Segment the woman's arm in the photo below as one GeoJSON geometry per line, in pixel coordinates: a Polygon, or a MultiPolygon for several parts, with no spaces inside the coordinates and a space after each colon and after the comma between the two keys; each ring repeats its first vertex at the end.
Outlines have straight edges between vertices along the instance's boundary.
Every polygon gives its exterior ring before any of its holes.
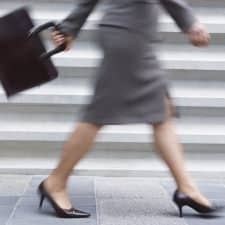
{"type": "Polygon", "coordinates": [[[79,0],[78,6],[61,22],[58,25],[59,30],[64,33],[71,36],[76,37],[86,20],[89,15],[93,10],[99,0],[79,0]]]}
{"type": "Polygon", "coordinates": [[[187,32],[196,21],[197,23],[197,19],[194,13],[189,5],[188,5],[186,1],[182,0],[160,0],[160,2],[167,11],[175,21],[180,28],[183,32],[187,32]]]}
{"type": "Polygon", "coordinates": [[[196,46],[203,46],[208,45],[210,38],[210,36],[206,29],[199,21],[191,8],[187,3],[185,0],[160,0],[160,2],[175,21],[182,31],[188,34],[189,39],[192,44],[196,46]]]}

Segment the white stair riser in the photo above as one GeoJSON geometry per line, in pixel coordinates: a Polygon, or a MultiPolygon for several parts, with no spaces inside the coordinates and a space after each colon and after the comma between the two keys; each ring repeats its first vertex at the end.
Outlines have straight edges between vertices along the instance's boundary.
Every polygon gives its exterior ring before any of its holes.
{"type": "MultiPolygon", "coordinates": [[[[173,66],[172,64],[166,67],[164,64],[164,66],[166,71],[165,76],[169,78],[171,81],[180,80],[185,80],[189,81],[194,80],[205,82],[203,81],[225,81],[225,70],[210,70],[198,69],[200,70],[194,68],[178,69],[172,67],[176,67],[176,65],[173,66]]],[[[62,79],[62,80],[68,77],[74,77],[80,80],[81,79],[87,82],[90,82],[90,77],[94,77],[97,72],[97,66],[89,67],[82,66],[73,68],[71,67],[58,67],[59,75],[62,79]]]]}
{"type": "MultiPolygon", "coordinates": [[[[221,58],[221,61],[204,61],[200,58],[192,61],[185,59],[180,58],[179,60],[167,58],[160,58],[160,60],[164,67],[170,69],[179,70],[183,69],[184,70],[188,70],[192,69],[199,70],[206,70],[225,71],[225,59],[221,58]]],[[[58,58],[53,59],[58,68],[63,69],[66,67],[72,67],[70,68],[85,67],[90,68],[96,67],[100,64],[101,60],[101,57],[95,58],[83,59],[85,58],[66,58],[68,59],[56,57],[58,58]]]]}
{"type": "MultiPolygon", "coordinates": [[[[69,123],[78,119],[79,112],[84,106],[85,103],[81,104],[71,103],[72,104],[57,105],[53,106],[49,103],[47,106],[42,104],[35,104],[31,102],[23,105],[23,106],[16,104],[11,103],[10,107],[7,106],[0,103],[0,121],[23,121],[25,122],[29,120],[30,121],[38,122],[41,121],[45,122],[54,121],[69,123]]],[[[184,119],[187,117],[209,117],[213,118],[217,117],[221,117],[221,119],[225,120],[225,107],[220,106],[216,107],[210,106],[212,107],[206,106],[198,106],[197,103],[195,105],[193,104],[196,99],[190,100],[191,103],[181,99],[177,100],[174,97],[174,103],[177,107],[178,111],[180,115],[180,120],[184,119]]]]}
{"type": "MultiPolygon", "coordinates": [[[[160,43],[160,42],[168,44],[176,44],[178,45],[189,44],[189,40],[188,40],[187,36],[178,31],[176,32],[173,30],[169,31],[165,30],[164,31],[162,26],[160,33],[159,31],[158,40],[155,41],[160,43]]],[[[98,41],[98,30],[96,29],[83,29],[79,34],[77,38],[76,39],[76,43],[81,41],[83,42],[94,43],[98,41]]],[[[211,37],[210,45],[225,45],[225,42],[224,33],[213,33],[213,29],[209,30],[211,37]]],[[[47,40],[50,40],[50,36],[49,32],[45,32],[43,35],[43,38],[47,40]]]]}
{"type": "MultiPolygon", "coordinates": [[[[46,157],[50,160],[53,159],[57,159],[62,150],[64,144],[67,139],[56,141],[49,142],[41,141],[14,141],[0,141],[1,146],[0,152],[1,158],[28,158],[42,158],[46,157]]],[[[149,143],[132,143],[100,142],[96,140],[92,147],[90,151],[85,157],[90,158],[99,158],[103,157],[116,158],[120,159],[127,158],[133,159],[137,158],[144,158],[149,155],[155,154],[155,148],[152,140],[149,140],[149,143]]],[[[184,147],[185,151],[185,155],[189,155],[189,158],[195,156],[203,155],[207,153],[212,154],[212,158],[219,159],[223,156],[224,152],[225,144],[209,144],[201,143],[193,144],[184,142],[186,141],[181,141],[184,147]]]]}

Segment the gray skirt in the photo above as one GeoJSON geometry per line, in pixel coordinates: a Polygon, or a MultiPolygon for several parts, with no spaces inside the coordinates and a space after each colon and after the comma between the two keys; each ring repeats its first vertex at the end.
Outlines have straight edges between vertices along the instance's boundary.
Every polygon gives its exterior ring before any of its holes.
{"type": "Polygon", "coordinates": [[[99,44],[103,51],[104,56],[95,76],[94,85],[94,93],[90,100],[90,102],[81,109],[79,121],[105,125],[115,124],[154,123],[163,122],[167,117],[165,102],[165,97],[169,96],[167,86],[167,82],[163,75],[164,71],[162,70],[153,50],[151,43],[141,34],[130,30],[119,27],[107,26],[99,26],[98,37],[99,44]]]}

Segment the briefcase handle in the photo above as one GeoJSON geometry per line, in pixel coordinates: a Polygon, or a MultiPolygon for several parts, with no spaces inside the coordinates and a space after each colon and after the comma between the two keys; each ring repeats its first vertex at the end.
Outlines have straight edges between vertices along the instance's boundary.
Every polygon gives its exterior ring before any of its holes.
{"type": "MultiPolygon", "coordinates": [[[[36,27],[31,30],[29,35],[28,38],[33,38],[31,37],[36,36],[43,31],[52,27],[56,28],[56,29],[58,28],[55,22],[51,21],[49,22],[48,22],[36,27]]],[[[59,53],[65,50],[66,48],[66,43],[63,43],[63,44],[48,52],[44,53],[39,57],[42,59],[47,59],[54,55],[59,53]]]]}

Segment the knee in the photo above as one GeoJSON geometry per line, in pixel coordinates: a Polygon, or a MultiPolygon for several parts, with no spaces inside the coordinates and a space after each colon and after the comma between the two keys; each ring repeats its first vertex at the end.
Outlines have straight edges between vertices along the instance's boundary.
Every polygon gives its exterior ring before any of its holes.
{"type": "Polygon", "coordinates": [[[104,124],[103,124],[93,123],[95,124],[91,124],[96,127],[97,130],[99,130],[104,127],[104,124]]]}
{"type": "Polygon", "coordinates": [[[82,122],[84,121],[80,122],[82,121],[78,122],[77,126],[84,127],[88,129],[89,130],[93,130],[98,131],[105,125],[101,124],[92,122],[82,122]]]}
{"type": "Polygon", "coordinates": [[[154,132],[163,127],[165,123],[165,121],[161,121],[163,122],[158,122],[151,124],[152,127],[154,132]]]}
{"type": "Polygon", "coordinates": [[[152,125],[154,133],[155,132],[162,130],[167,129],[168,125],[168,123],[169,125],[171,121],[171,117],[169,117],[163,121],[157,122],[153,124],[152,125]]]}
{"type": "Polygon", "coordinates": [[[96,130],[100,130],[104,125],[103,124],[95,123],[91,122],[93,123],[88,123],[89,125],[90,126],[96,129],[96,130]]]}

